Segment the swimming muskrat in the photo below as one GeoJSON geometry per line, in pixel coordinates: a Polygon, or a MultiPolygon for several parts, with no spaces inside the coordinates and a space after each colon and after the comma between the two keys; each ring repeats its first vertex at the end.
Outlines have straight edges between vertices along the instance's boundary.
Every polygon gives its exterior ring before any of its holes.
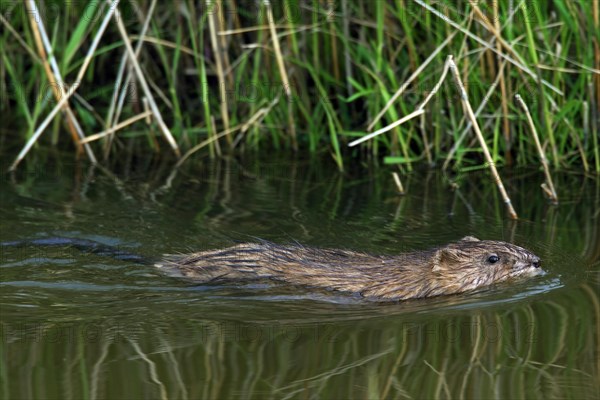
{"type": "Polygon", "coordinates": [[[459,241],[434,249],[392,256],[374,255],[346,250],[309,248],[299,245],[282,246],[267,242],[240,244],[229,248],[196,253],[189,255],[171,255],[154,265],[202,283],[267,279],[290,284],[357,294],[369,299],[382,300],[402,300],[460,293],[519,277],[543,274],[538,257],[522,247],[499,241],[481,240],[468,236],[459,241]]]}
{"type": "MultiPolygon", "coordinates": [[[[228,248],[201,252],[185,255],[168,255],[154,265],[170,273],[185,277],[200,283],[238,282],[256,280],[269,280],[312,288],[317,288],[355,294],[374,300],[403,300],[461,293],[519,277],[535,276],[544,273],[540,267],[540,258],[522,247],[500,241],[482,240],[468,236],[458,241],[438,248],[395,255],[374,255],[346,250],[309,248],[299,245],[279,245],[267,242],[239,244],[228,248]]],[[[83,239],[62,239],[63,242],[48,244],[53,239],[46,239],[46,245],[70,245],[82,250],[112,256],[116,258],[147,264],[149,260],[134,254],[117,250],[111,252],[111,247],[83,239]]],[[[22,245],[23,242],[12,242],[7,245],[22,245]]],[[[43,244],[37,239],[36,244],[43,244]]]]}

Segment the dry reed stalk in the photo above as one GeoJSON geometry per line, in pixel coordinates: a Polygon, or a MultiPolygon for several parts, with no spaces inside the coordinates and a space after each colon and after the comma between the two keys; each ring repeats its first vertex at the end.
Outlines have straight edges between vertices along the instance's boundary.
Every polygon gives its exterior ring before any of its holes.
{"type": "Polygon", "coordinates": [[[405,192],[401,181],[399,176],[397,172],[392,172],[392,175],[397,188],[400,194],[405,194],[405,192]]]}
{"type": "Polygon", "coordinates": [[[437,47],[435,51],[423,62],[399,88],[389,100],[384,107],[367,127],[367,131],[371,131],[375,125],[383,116],[392,105],[403,93],[407,89],[411,82],[417,78],[420,74],[440,52],[455,36],[456,32],[452,32],[448,37],[441,45],[437,47]]]}
{"type": "MultiPolygon", "coordinates": [[[[485,106],[488,102],[497,86],[503,74],[504,69],[507,63],[503,61],[495,81],[490,87],[487,92],[483,100],[475,112],[475,117],[477,118],[483,110],[485,106]]],[[[442,167],[443,171],[447,169],[454,155],[458,149],[460,145],[468,133],[472,126],[472,123],[469,121],[466,126],[461,133],[451,149],[448,154],[444,163],[442,167]]]]}
{"type": "Polygon", "coordinates": [[[388,131],[402,124],[407,121],[424,113],[425,111],[422,109],[418,109],[410,114],[379,130],[369,134],[361,138],[351,142],[347,146],[352,147],[359,144],[372,138],[388,131]]]}
{"type": "Polygon", "coordinates": [[[482,148],[486,160],[489,166],[490,170],[508,210],[509,214],[512,219],[518,219],[517,213],[516,213],[500,177],[478,124],[469,100],[463,83],[460,78],[459,72],[457,67],[453,60],[453,56],[449,56],[448,61],[449,65],[458,88],[460,92],[461,101],[466,113],[472,124],[474,130],[482,148]]]}
{"type": "Polygon", "coordinates": [[[279,102],[280,98],[278,95],[268,106],[260,108],[257,112],[244,123],[240,129],[241,133],[245,133],[251,126],[258,122],[262,121],[275,105],[279,102]]]}
{"type": "Polygon", "coordinates": [[[548,162],[543,150],[531,115],[527,106],[520,95],[516,93],[515,97],[516,101],[523,110],[525,114],[541,160],[542,166],[543,167],[546,179],[546,187],[542,186],[544,190],[548,195],[552,202],[559,203],[550,172],[548,162]]]}
{"type": "Polygon", "coordinates": [[[444,68],[442,74],[440,78],[436,84],[433,89],[428,95],[423,102],[421,102],[417,108],[417,110],[422,110],[438,91],[445,80],[450,67],[450,58],[448,58],[444,65],[444,68]]]}
{"type": "Polygon", "coordinates": [[[181,166],[192,154],[198,151],[217,140],[234,132],[240,129],[242,125],[237,125],[219,133],[214,135],[195,146],[186,152],[178,161],[175,166],[177,168],[181,166]]]}
{"type": "MultiPolygon", "coordinates": [[[[62,109],[63,105],[67,103],[68,99],[74,94],[78,85],[74,85],[69,92],[64,95],[42,122],[28,141],[9,168],[10,171],[14,171],[18,165],[29,151],[33,145],[38,139],[57,113],[62,109]]],[[[78,72],[75,82],[81,82],[86,71],[93,57],[93,55],[108,24],[116,11],[119,0],[114,0],[110,5],[109,10],[102,21],[86,55],[83,63],[78,72]]]]}
{"type": "Polygon", "coordinates": [[[147,110],[142,113],[130,118],[110,127],[110,128],[102,131],[98,133],[88,136],[80,141],[83,143],[89,143],[98,140],[107,136],[112,135],[117,131],[134,123],[142,119],[146,119],[153,114],[151,110],[147,110]]]}
{"type": "MultiPolygon", "coordinates": [[[[249,27],[225,30],[218,33],[219,36],[224,36],[237,35],[254,32],[265,31],[270,29],[269,24],[265,25],[256,25],[249,27]]],[[[276,28],[281,28],[290,30],[290,32],[295,28],[297,28],[297,26],[290,24],[275,24],[276,28]]],[[[298,30],[297,32],[304,30],[314,29],[314,26],[306,26],[303,28],[298,30]]],[[[252,46],[251,44],[244,44],[239,47],[243,47],[241,48],[252,46]]]]}
{"type": "Polygon", "coordinates": [[[277,35],[270,0],[263,0],[266,9],[268,22],[270,30],[271,38],[272,38],[274,51],[280,74],[288,102],[288,124],[292,141],[293,150],[297,150],[296,130],[293,115],[292,100],[292,92],[280,47],[279,39],[277,35]]]}
{"type": "MultiPolygon", "coordinates": [[[[210,38],[216,65],[216,72],[219,83],[221,102],[220,100],[221,108],[221,117],[223,121],[223,126],[226,133],[229,129],[229,114],[227,94],[227,90],[224,71],[223,69],[222,56],[217,36],[215,18],[215,12],[210,9],[215,4],[210,0],[206,0],[206,4],[208,11],[208,18],[210,38]]],[[[231,137],[227,136],[227,142],[231,145],[232,141],[231,137]]]]}
{"type": "MultiPolygon", "coordinates": [[[[169,98],[161,87],[157,85],[155,81],[149,77],[147,79],[148,86],[154,90],[154,91],[162,101],[169,109],[173,109],[173,104],[169,98]]],[[[131,93],[135,96],[138,93],[136,92],[131,93]]]]}
{"type": "MultiPolygon", "coordinates": [[[[531,77],[534,81],[547,87],[556,93],[562,96],[565,94],[554,86],[545,80],[541,79],[537,74],[527,67],[522,59],[509,44],[502,40],[499,35],[495,34],[497,39],[500,40],[506,50],[515,56],[518,60],[513,59],[505,54],[499,52],[490,44],[452,20],[439,11],[420,0],[412,0],[421,6],[456,29],[457,29],[469,37],[495,53],[499,56],[517,67],[531,77]]],[[[486,26],[493,34],[496,30],[491,26],[486,26]]]]}
{"type": "Polygon", "coordinates": [[[253,124],[260,122],[279,101],[279,97],[276,97],[269,105],[258,110],[249,120],[242,124],[240,124],[225,131],[219,133],[205,140],[186,152],[178,161],[176,165],[176,168],[180,167],[192,154],[198,151],[222,137],[230,134],[239,130],[243,135],[253,124]]]}
{"type": "MultiPolygon", "coordinates": [[[[231,40],[225,35],[220,35],[220,33],[228,28],[225,25],[225,14],[223,11],[224,4],[221,4],[216,17],[217,23],[216,27],[217,39],[219,43],[219,49],[221,53],[222,59],[222,67],[224,72],[224,77],[228,82],[231,87],[235,84],[233,74],[230,73],[231,69],[231,64],[229,59],[228,42],[231,40]]],[[[231,0],[229,0],[230,6],[233,11],[237,9],[231,0]]],[[[232,13],[235,19],[236,13],[232,13]]]]}
{"type": "MultiPolygon", "coordinates": [[[[128,93],[128,89],[132,79],[131,73],[128,73],[123,84],[123,78],[127,64],[128,56],[124,53],[121,60],[115,82],[114,89],[109,108],[105,124],[107,130],[117,124],[120,116],[125,99],[128,93]],[[121,93],[117,97],[117,91],[121,88],[121,93]]],[[[140,35],[136,35],[135,40],[137,40],[135,51],[136,60],[139,56],[142,48],[145,41],[145,37],[158,0],[152,0],[148,12],[141,30],[140,35]]],[[[107,160],[113,138],[113,135],[109,135],[104,146],[104,158],[107,160]]]]}
{"type": "Polygon", "coordinates": [[[129,59],[145,95],[153,112],[155,121],[156,121],[161,131],[177,157],[181,156],[179,148],[170,131],[164,122],[162,116],[146,80],[143,72],[138,62],[134,52],[132,46],[121,17],[119,10],[115,7],[113,15],[127,52],[129,59]]]}
{"type": "MultiPolygon", "coordinates": [[[[142,100],[143,105],[144,113],[149,112],[151,113],[151,111],[148,100],[144,97],[142,100]]],[[[151,114],[146,116],[145,121],[147,125],[150,125],[152,121],[151,114]]]]}
{"type": "MultiPolygon", "coordinates": [[[[508,166],[512,166],[511,143],[510,126],[508,102],[508,97],[506,83],[504,76],[503,67],[502,70],[499,74],[500,79],[499,83],[501,94],[502,124],[502,129],[505,141],[505,152],[504,157],[508,166]]],[[[494,26],[495,30],[498,34],[498,37],[501,37],[501,29],[499,17],[499,7],[498,0],[492,0],[492,6],[494,13],[494,26]]],[[[500,41],[496,41],[496,47],[498,52],[502,52],[502,46],[500,41]]],[[[497,62],[501,63],[501,57],[497,55],[497,62]]]]}
{"type": "MultiPolygon", "coordinates": [[[[53,93],[58,102],[61,97],[66,95],[64,88],[64,81],[61,74],[53,52],[52,47],[48,38],[41,15],[34,0],[30,0],[26,4],[29,14],[29,19],[38,51],[47,77],[50,84],[57,83],[58,88],[53,86],[53,93]]],[[[97,162],[95,155],[89,145],[83,145],[79,140],[86,137],[68,102],[63,105],[63,112],[66,117],[66,122],[72,138],[77,148],[77,154],[80,154],[84,147],[88,157],[93,164],[97,162]]]]}

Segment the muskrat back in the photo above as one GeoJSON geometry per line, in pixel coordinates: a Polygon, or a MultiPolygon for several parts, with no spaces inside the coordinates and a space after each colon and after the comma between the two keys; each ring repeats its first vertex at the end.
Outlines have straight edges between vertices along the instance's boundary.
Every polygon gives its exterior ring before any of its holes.
{"type": "Polygon", "coordinates": [[[471,237],[466,237],[461,240],[435,249],[407,253],[393,256],[368,254],[346,250],[309,248],[299,245],[278,245],[266,242],[241,244],[223,249],[200,252],[187,255],[171,255],[155,265],[202,283],[267,279],[290,284],[358,294],[366,298],[381,300],[402,300],[460,293],[519,277],[532,276],[543,273],[539,257],[521,247],[501,241],[481,240],[471,237]]]}

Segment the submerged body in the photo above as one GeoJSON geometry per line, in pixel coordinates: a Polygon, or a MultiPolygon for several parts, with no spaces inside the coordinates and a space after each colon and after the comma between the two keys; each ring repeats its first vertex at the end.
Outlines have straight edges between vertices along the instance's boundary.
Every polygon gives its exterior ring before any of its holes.
{"type": "Polygon", "coordinates": [[[402,300],[460,293],[477,289],[514,278],[541,275],[540,258],[522,247],[499,241],[479,240],[472,237],[466,237],[461,240],[439,248],[402,254],[394,256],[374,255],[345,250],[308,248],[299,245],[283,246],[265,242],[241,244],[229,248],[196,253],[189,255],[175,255],[167,257],[156,266],[202,283],[241,281],[267,279],[290,284],[357,294],[363,297],[376,300],[402,300]]]}

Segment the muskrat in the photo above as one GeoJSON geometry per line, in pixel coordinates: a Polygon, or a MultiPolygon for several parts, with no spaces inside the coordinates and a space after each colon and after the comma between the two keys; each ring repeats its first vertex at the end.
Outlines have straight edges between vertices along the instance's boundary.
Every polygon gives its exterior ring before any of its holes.
{"type": "Polygon", "coordinates": [[[393,256],[375,255],[346,250],[330,249],[318,249],[295,245],[282,246],[267,242],[241,244],[224,249],[207,251],[186,255],[171,255],[155,265],[201,283],[266,279],[290,284],[356,294],[368,299],[381,300],[403,300],[461,293],[518,277],[533,276],[544,273],[540,266],[540,258],[521,247],[501,241],[481,240],[468,236],[458,241],[435,249],[411,252],[393,256]]]}
{"type": "Polygon", "coordinates": [[[279,245],[264,241],[257,243],[245,243],[223,249],[204,251],[186,255],[168,255],[156,263],[144,257],[87,239],[51,238],[1,243],[5,246],[37,245],[42,246],[69,246],[85,251],[143,264],[152,264],[170,273],[185,277],[199,283],[241,282],[255,280],[268,280],[311,288],[317,288],[359,295],[364,298],[376,300],[402,300],[454,294],[470,291],[514,278],[543,274],[540,264],[540,258],[522,247],[500,241],[482,240],[468,236],[459,241],[429,250],[411,252],[398,255],[375,255],[347,250],[310,248],[300,245],[279,245]]]}

